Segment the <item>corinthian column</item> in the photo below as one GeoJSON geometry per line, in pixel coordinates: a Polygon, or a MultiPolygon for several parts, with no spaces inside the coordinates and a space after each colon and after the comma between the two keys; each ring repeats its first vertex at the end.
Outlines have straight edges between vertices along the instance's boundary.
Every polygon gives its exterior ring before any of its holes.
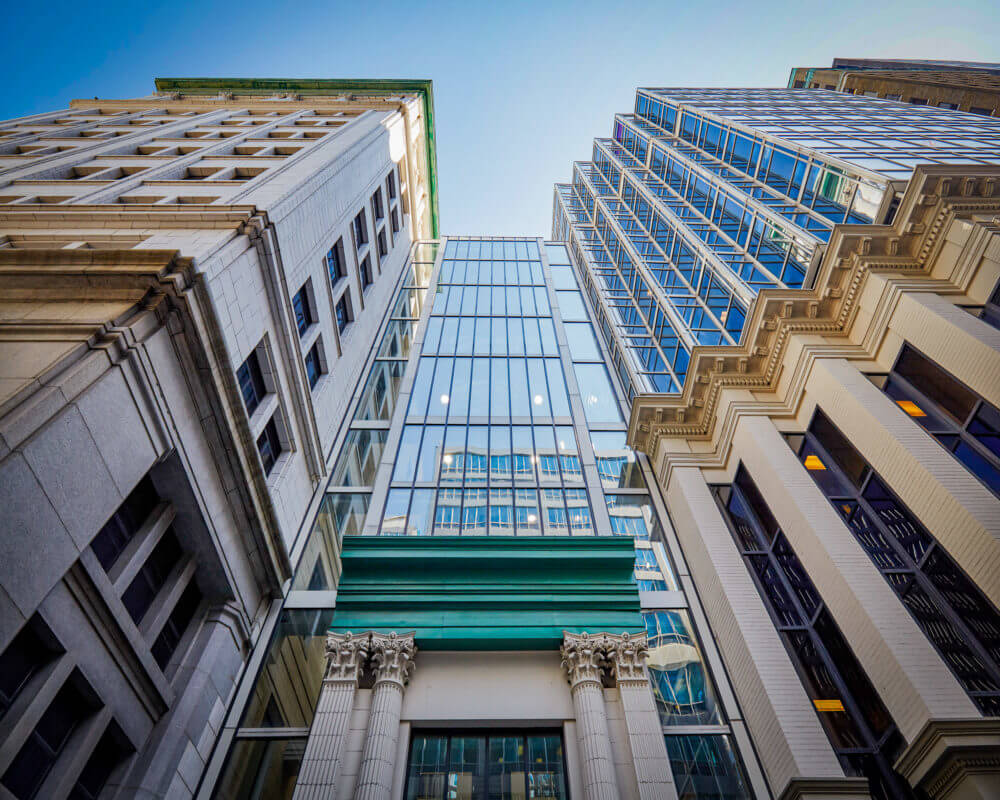
{"type": "Polygon", "coordinates": [[[609,636],[606,657],[610,669],[616,679],[623,710],[626,727],[641,800],[668,800],[678,797],[668,766],[669,762],[660,723],[645,668],[645,662],[648,651],[645,634],[631,635],[627,632],[619,636],[609,636]]]}
{"type": "Polygon", "coordinates": [[[355,637],[349,632],[345,634],[329,634],[326,643],[327,667],[314,719],[310,731],[296,785],[294,800],[335,800],[345,741],[359,678],[369,653],[370,633],[355,637]]]}
{"type": "Polygon", "coordinates": [[[571,689],[582,752],[582,763],[584,775],[584,800],[618,800],[619,795],[611,748],[600,674],[603,662],[604,637],[591,637],[588,633],[576,634],[565,632],[561,650],[562,666],[566,670],[571,689]]]}
{"type": "Polygon", "coordinates": [[[373,633],[371,637],[371,659],[376,672],[369,723],[354,800],[390,800],[397,748],[403,692],[407,679],[414,666],[413,661],[416,651],[413,633],[398,635],[394,632],[387,635],[373,633]]]}

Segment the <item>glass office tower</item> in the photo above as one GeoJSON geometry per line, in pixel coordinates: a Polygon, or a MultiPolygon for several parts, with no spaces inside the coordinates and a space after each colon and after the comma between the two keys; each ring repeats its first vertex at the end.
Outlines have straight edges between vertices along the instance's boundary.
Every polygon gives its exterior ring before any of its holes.
{"type": "Polygon", "coordinates": [[[761,288],[810,286],[821,253],[835,225],[891,222],[906,184],[918,164],[1000,165],[1000,121],[960,112],[831,92],[772,89],[679,89],[639,88],[633,113],[615,115],[612,137],[595,139],[592,161],[574,163],[571,184],[556,184],[553,238],[568,241],[588,268],[587,289],[598,302],[600,323],[629,399],[646,392],[678,392],[683,385],[693,346],[738,343],[751,302],[761,288]]]}
{"type": "MultiPolygon", "coordinates": [[[[577,688],[565,637],[611,632],[648,638],[648,681],[640,668],[628,684],[624,665],[602,677],[623,699],[609,698],[603,741],[627,752],[624,780],[648,782],[665,796],[742,798],[766,791],[748,737],[652,475],[626,443],[625,404],[606,366],[606,355],[565,245],[528,238],[452,238],[416,244],[375,346],[368,372],[356,389],[325,502],[302,555],[259,675],[244,688],[243,712],[235,718],[231,750],[214,795],[225,799],[304,795],[336,785],[338,796],[361,796],[368,762],[313,755],[328,724],[331,651],[323,648],[328,634],[353,643],[362,631],[409,634],[419,655],[395,723],[410,734],[398,743],[404,798],[478,798],[489,782],[489,797],[524,797],[526,780],[536,798],[567,798],[569,791],[589,792],[586,747],[575,753],[590,718],[563,708],[571,691],[557,654],[562,644],[570,682],[577,688]],[[632,752],[628,736],[647,737],[647,744],[632,752]],[[614,708],[627,723],[628,735],[616,728],[614,708]],[[636,708],[647,708],[643,723],[635,723],[636,708]]],[[[376,707],[380,684],[362,672],[349,708],[376,707]]],[[[369,748],[362,730],[345,735],[345,748],[369,748]]],[[[604,644],[600,664],[614,662],[604,644]]]]}

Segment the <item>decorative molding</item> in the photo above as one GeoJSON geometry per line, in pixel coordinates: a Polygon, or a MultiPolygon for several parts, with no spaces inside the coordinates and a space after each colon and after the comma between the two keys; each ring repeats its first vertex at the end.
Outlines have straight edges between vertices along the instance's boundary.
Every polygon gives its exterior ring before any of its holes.
{"type": "Polygon", "coordinates": [[[616,634],[604,632],[593,634],[564,631],[564,637],[560,652],[562,659],[561,665],[566,672],[569,683],[575,688],[579,684],[587,681],[601,683],[603,679],[620,682],[646,682],[645,662],[648,652],[645,633],[635,634],[627,632],[616,634]]]}
{"type": "Polygon", "coordinates": [[[413,631],[400,635],[393,631],[387,635],[371,632],[371,661],[376,673],[376,684],[388,681],[405,686],[414,667],[414,658],[417,652],[413,631]]]}
{"type": "MultiPolygon", "coordinates": [[[[902,279],[927,291],[961,292],[972,276],[967,261],[960,258],[950,282],[930,277],[930,272],[952,220],[995,213],[1000,209],[997,185],[1000,167],[973,167],[956,174],[955,166],[918,166],[907,188],[894,222],[890,225],[838,225],[831,236],[812,289],[770,289],[761,291],[751,308],[740,345],[696,347],[692,353],[688,378],[680,395],[639,395],[634,402],[629,427],[629,443],[655,460],[660,441],[666,438],[711,439],[723,390],[729,389],[774,392],[778,387],[783,361],[790,342],[796,334],[844,337],[854,321],[865,282],[872,273],[886,274],[893,280],[902,279]]],[[[976,247],[985,247],[987,239],[979,238],[976,247]]]]}
{"type": "Polygon", "coordinates": [[[354,636],[350,631],[344,634],[329,633],[327,637],[326,646],[327,668],[323,682],[341,682],[346,681],[356,684],[360,678],[362,671],[371,653],[371,635],[354,636]]]}
{"type": "Polygon", "coordinates": [[[913,785],[923,787],[931,797],[946,797],[956,784],[972,773],[994,773],[1000,784],[1000,718],[970,718],[966,719],[929,720],[895,763],[896,770],[913,785]]]}

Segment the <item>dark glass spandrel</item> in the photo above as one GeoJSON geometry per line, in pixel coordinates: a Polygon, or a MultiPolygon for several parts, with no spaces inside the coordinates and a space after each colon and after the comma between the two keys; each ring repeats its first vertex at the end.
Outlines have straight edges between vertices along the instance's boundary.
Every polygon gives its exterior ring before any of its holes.
{"type": "Polygon", "coordinates": [[[678,797],[684,800],[749,800],[753,798],[731,739],[725,735],[666,735],[665,740],[678,797]]]}
{"type": "Polygon", "coordinates": [[[217,800],[292,800],[307,740],[303,737],[274,739],[237,739],[229,755],[226,767],[220,780],[214,796],[217,800]]]}

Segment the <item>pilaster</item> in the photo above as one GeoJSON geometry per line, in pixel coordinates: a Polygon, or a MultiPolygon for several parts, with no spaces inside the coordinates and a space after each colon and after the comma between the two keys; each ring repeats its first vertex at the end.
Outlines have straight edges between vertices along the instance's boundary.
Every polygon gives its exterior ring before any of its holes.
{"type": "Polygon", "coordinates": [[[294,800],[336,800],[345,740],[359,679],[370,651],[371,639],[369,633],[358,636],[347,634],[328,634],[326,646],[327,668],[316,712],[310,732],[295,789],[294,800]]]}
{"type": "Polygon", "coordinates": [[[413,633],[402,634],[392,633],[387,634],[371,633],[370,646],[371,659],[376,673],[369,724],[355,794],[356,800],[390,800],[391,796],[398,743],[403,694],[406,682],[413,669],[416,650],[413,633]]]}
{"type": "Polygon", "coordinates": [[[925,791],[928,796],[941,800],[983,800],[1000,797],[1000,720],[988,718],[971,718],[962,720],[934,721],[929,722],[897,761],[896,769],[913,785],[925,791]]]}
{"type": "Polygon", "coordinates": [[[608,649],[606,655],[609,668],[617,681],[639,793],[640,800],[670,800],[677,797],[659,719],[645,667],[648,651],[645,634],[635,636],[625,633],[620,636],[608,636],[608,649]]]}
{"type": "Polygon", "coordinates": [[[566,671],[570,685],[576,719],[579,729],[578,738],[581,748],[585,800],[620,800],[612,753],[601,680],[601,671],[604,658],[605,641],[603,636],[592,636],[588,633],[576,634],[566,632],[561,650],[563,667],[566,671]]]}

